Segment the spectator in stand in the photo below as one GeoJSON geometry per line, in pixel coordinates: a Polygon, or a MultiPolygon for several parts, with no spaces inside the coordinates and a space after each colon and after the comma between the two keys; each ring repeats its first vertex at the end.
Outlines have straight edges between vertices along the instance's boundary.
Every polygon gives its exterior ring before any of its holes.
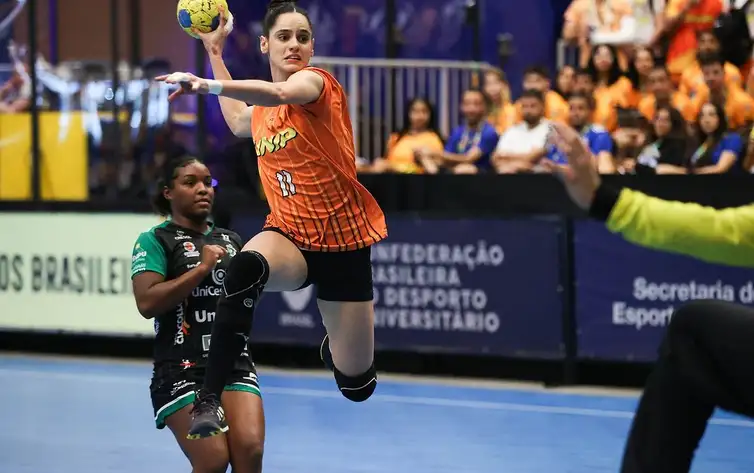
{"type": "Polygon", "coordinates": [[[517,111],[515,106],[511,101],[509,85],[502,70],[495,68],[485,70],[483,89],[491,104],[490,111],[487,119],[495,128],[498,134],[502,134],[506,129],[517,122],[517,111]]]}
{"type": "MultiPolygon", "coordinates": [[[[544,117],[549,120],[555,121],[566,122],[568,117],[568,104],[558,93],[551,90],[551,81],[550,76],[546,68],[538,66],[529,67],[524,73],[523,80],[523,86],[524,90],[536,90],[540,92],[544,99],[544,117]]],[[[523,118],[522,105],[520,100],[516,103],[517,115],[516,123],[520,122],[523,118]]]]}
{"type": "MultiPolygon", "coordinates": [[[[580,53],[579,64],[582,67],[586,66],[592,53],[592,47],[602,44],[629,45],[634,42],[636,31],[636,21],[632,12],[631,3],[627,0],[574,0],[565,12],[565,19],[563,31],[563,39],[574,44],[578,44],[580,53]]],[[[625,60],[625,55],[621,55],[621,60],[625,60]]]]}
{"type": "Polygon", "coordinates": [[[698,118],[701,113],[702,106],[709,101],[723,107],[725,117],[728,127],[732,130],[740,129],[748,125],[754,118],[754,99],[735,84],[725,84],[724,63],[720,56],[715,54],[700,55],[699,60],[707,88],[699,91],[692,100],[694,111],[698,118]]]}
{"type": "Polygon", "coordinates": [[[660,104],[654,116],[652,130],[648,137],[649,144],[641,151],[636,161],[635,174],[688,174],[688,149],[689,139],[685,120],[679,111],[668,104],[660,104]]]}
{"type": "Polygon", "coordinates": [[[509,128],[500,139],[492,157],[493,166],[498,173],[510,174],[514,173],[536,171],[538,162],[546,156],[546,144],[549,127],[549,121],[544,117],[545,99],[543,93],[539,90],[530,89],[524,91],[519,99],[519,104],[522,110],[523,122],[509,128]]]}
{"type": "Polygon", "coordinates": [[[595,84],[594,95],[595,100],[606,100],[615,105],[623,107],[630,107],[629,100],[632,92],[633,86],[630,80],[624,76],[622,71],[616,59],[616,51],[614,47],[606,45],[600,45],[594,49],[593,53],[589,61],[588,68],[592,77],[593,83],[595,84]]]}
{"type": "Polygon", "coordinates": [[[632,87],[631,93],[625,103],[631,107],[637,107],[643,98],[651,95],[649,80],[649,76],[655,64],[655,59],[652,50],[642,46],[637,48],[627,72],[626,77],[631,81],[632,87]]]}
{"type": "Polygon", "coordinates": [[[644,118],[636,111],[632,109],[622,111],[618,120],[618,128],[612,135],[614,143],[614,170],[602,168],[601,172],[606,173],[632,174],[635,172],[636,160],[642,150],[646,145],[651,133],[650,127],[644,118]]]}
{"type": "Polygon", "coordinates": [[[594,98],[594,113],[591,120],[592,123],[601,125],[609,131],[614,131],[617,126],[617,112],[610,96],[595,97],[594,91],[595,87],[591,72],[587,69],[582,69],[576,72],[574,87],[574,92],[586,95],[590,97],[594,98]]]}
{"type": "MultiPolygon", "coordinates": [[[[613,143],[608,131],[604,127],[590,123],[594,113],[594,99],[590,96],[579,93],[573,93],[569,99],[569,126],[580,132],[582,139],[586,142],[588,147],[595,158],[595,163],[598,168],[606,167],[613,170],[613,143]]],[[[548,147],[546,157],[553,162],[563,165],[567,164],[567,157],[555,147],[548,147]]]]}
{"type": "Polygon", "coordinates": [[[435,174],[439,172],[447,172],[457,174],[473,174],[479,172],[485,172],[490,170],[490,158],[496,146],[499,136],[492,125],[484,119],[488,116],[489,102],[484,92],[478,89],[469,89],[463,94],[461,108],[465,123],[454,130],[446,143],[444,151],[433,151],[426,148],[418,150],[417,156],[425,171],[430,174],[435,174]]]}
{"type": "Polygon", "coordinates": [[[664,107],[672,107],[679,111],[684,119],[690,123],[696,121],[696,113],[690,99],[682,93],[674,90],[672,84],[669,73],[663,65],[657,65],[652,70],[649,76],[649,87],[650,95],[644,97],[639,104],[638,109],[643,116],[648,120],[654,120],[658,109],[664,107]]]}
{"type": "Polygon", "coordinates": [[[692,66],[697,52],[697,32],[711,29],[723,8],[721,0],[669,0],[650,45],[656,46],[666,42],[667,46],[666,63],[672,79],[675,84],[679,83],[684,70],[692,66]]]}
{"type": "MultiPolygon", "coordinates": [[[[698,50],[697,59],[683,71],[679,86],[679,91],[690,97],[693,97],[707,88],[699,61],[698,57],[713,54],[720,55],[721,51],[721,46],[717,38],[712,30],[702,30],[697,33],[698,50]]],[[[724,65],[724,80],[726,85],[735,85],[742,88],[742,79],[740,71],[735,65],[726,62],[724,65]]]]}
{"type": "Polygon", "coordinates": [[[426,100],[422,98],[415,98],[408,103],[403,121],[403,128],[390,136],[387,146],[387,152],[384,158],[376,158],[370,171],[378,173],[386,172],[405,173],[420,173],[424,170],[418,163],[416,157],[419,150],[426,150],[433,153],[443,153],[444,144],[440,133],[437,129],[435,111],[432,105],[426,100]]]}
{"type": "Polygon", "coordinates": [[[566,65],[561,68],[557,76],[556,85],[554,91],[560,95],[563,99],[567,101],[574,89],[576,70],[571,66],[566,65]]]}
{"type": "Polygon", "coordinates": [[[707,102],[702,105],[697,122],[697,129],[696,134],[699,145],[690,159],[691,172],[695,174],[720,174],[729,172],[738,160],[743,147],[743,140],[739,134],[728,131],[724,109],[717,103],[707,102]]]}

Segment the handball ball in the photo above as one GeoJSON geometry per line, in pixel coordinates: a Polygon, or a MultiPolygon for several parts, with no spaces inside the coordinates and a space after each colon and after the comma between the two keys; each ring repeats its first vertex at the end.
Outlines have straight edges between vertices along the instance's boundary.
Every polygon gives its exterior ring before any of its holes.
{"type": "Polygon", "coordinates": [[[218,7],[224,7],[227,14],[228,8],[226,0],[179,0],[177,7],[177,18],[180,25],[186,33],[195,38],[199,37],[192,32],[192,27],[202,33],[208,33],[217,29],[220,23],[220,15],[218,7]]]}

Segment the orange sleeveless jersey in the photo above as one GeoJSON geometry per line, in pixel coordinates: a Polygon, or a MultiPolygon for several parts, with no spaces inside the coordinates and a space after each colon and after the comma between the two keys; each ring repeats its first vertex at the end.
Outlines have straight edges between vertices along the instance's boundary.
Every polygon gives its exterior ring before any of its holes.
{"type": "Polygon", "coordinates": [[[256,147],[260,177],[271,211],[265,222],[265,228],[276,227],[293,239],[302,250],[321,251],[349,251],[364,248],[386,238],[387,232],[384,214],[375,199],[357,179],[356,174],[353,132],[345,93],[336,79],[326,71],[316,68],[306,68],[319,74],[324,78],[324,88],[317,102],[304,105],[283,105],[275,107],[254,106],[251,122],[252,132],[256,147]]]}

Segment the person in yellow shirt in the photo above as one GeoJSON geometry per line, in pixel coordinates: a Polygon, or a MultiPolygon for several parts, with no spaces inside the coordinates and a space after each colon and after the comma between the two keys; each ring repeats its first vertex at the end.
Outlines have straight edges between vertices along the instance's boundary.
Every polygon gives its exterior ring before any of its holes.
{"type": "Polygon", "coordinates": [[[686,121],[690,123],[696,121],[696,111],[692,104],[691,100],[684,94],[673,90],[670,74],[664,66],[655,66],[649,74],[649,90],[651,94],[643,98],[639,104],[638,109],[641,114],[649,121],[653,120],[657,107],[661,105],[669,105],[678,110],[686,121]]]}
{"type": "Polygon", "coordinates": [[[729,129],[734,130],[747,126],[754,118],[754,99],[736,85],[724,83],[724,61],[716,54],[701,55],[699,59],[707,89],[699,91],[692,100],[695,115],[699,114],[703,105],[708,102],[715,103],[722,106],[725,111],[729,129]]]}
{"type": "MultiPolygon", "coordinates": [[[[566,101],[557,93],[551,90],[551,79],[549,73],[546,68],[538,66],[532,66],[525,70],[523,78],[523,90],[536,90],[542,93],[544,97],[544,118],[551,121],[562,122],[566,122],[569,114],[569,107],[566,101]]],[[[521,102],[517,101],[515,106],[516,108],[516,123],[521,122],[523,118],[521,102]]]]}
{"type": "Polygon", "coordinates": [[[388,172],[401,173],[422,173],[422,168],[417,162],[416,156],[418,152],[426,150],[439,153],[443,151],[444,145],[441,135],[437,129],[434,108],[426,99],[416,98],[409,102],[404,118],[404,126],[400,131],[391,135],[388,142],[385,158],[376,158],[370,170],[376,173],[388,172]]]}
{"type": "MultiPolygon", "coordinates": [[[[647,380],[625,445],[620,472],[625,473],[669,472],[676,473],[689,472],[697,449],[716,407],[754,419],[754,371],[750,368],[754,355],[754,309],[740,305],[716,300],[700,300],[684,304],[675,310],[665,333],[654,368],[647,380]]],[[[754,269],[754,204],[720,210],[695,204],[663,200],[626,188],[615,188],[602,181],[594,168],[591,155],[576,131],[555,123],[551,135],[552,140],[567,156],[568,166],[551,165],[561,177],[572,200],[594,219],[605,223],[608,230],[639,246],[688,256],[710,263],[754,269]]]]}
{"type": "Polygon", "coordinates": [[[517,113],[516,108],[511,102],[509,85],[502,70],[495,68],[485,70],[484,77],[483,90],[488,97],[491,103],[490,112],[486,120],[493,125],[498,133],[501,134],[508,128],[517,122],[517,113]]]}
{"type": "MultiPolygon", "coordinates": [[[[684,69],[680,80],[679,91],[685,94],[691,98],[700,92],[707,89],[698,59],[689,66],[684,69]]],[[[717,54],[721,54],[721,47],[720,43],[712,30],[702,30],[697,33],[698,51],[697,56],[702,55],[717,54]]],[[[743,82],[741,74],[738,68],[733,64],[726,62],[724,65],[724,79],[726,85],[735,85],[739,87],[743,87],[743,82]]]]}
{"type": "Polygon", "coordinates": [[[591,122],[602,126],[612,133],[617,127],[617,114],[616,107],[609,95],[602,95],[598,98],[594,93],[595,87],[591,72],[586,69],[580,69],[576,74],[574,92],[586,95],[594,99],[594,107],[593,116],[591,122]]]}

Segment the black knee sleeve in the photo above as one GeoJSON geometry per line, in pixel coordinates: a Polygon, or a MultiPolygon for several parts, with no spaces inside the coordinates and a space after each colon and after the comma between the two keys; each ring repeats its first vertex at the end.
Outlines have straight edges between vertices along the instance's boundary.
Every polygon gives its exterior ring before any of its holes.
{"type": "Polygon", "coordinates": [[[245,299],[251,296],[258,298],[264,288],[269,276],[269,265],[264,256],[255,251],[242,251],[231,259],[223,284],[224,293],[223,297],[227,299],[240,299],[243,304],[248,307],[249,303],[245,302],[245,299]]]}
{"type": "Polygon", "coordinates": [[[269,275],[269,266],[264,256],[254,251],[244,251],[235,256],[230,263],[223,284],[223,293],[218,304],[218,309],[222,312],[232,313],[245,319],[245,315],[254,310],[262,294],[269,275]]]}
{"type": "Polygon", "coordinates": [[[362,402],[366,400],[372,395],[376,388],[377,382],[377,373],[373,362],[368,370],[360,375],[351,377],[343,374],[336,368],[334,368],[334,374],[336,382],[343,396],[348,399],[354,402],[362,402]]]}

